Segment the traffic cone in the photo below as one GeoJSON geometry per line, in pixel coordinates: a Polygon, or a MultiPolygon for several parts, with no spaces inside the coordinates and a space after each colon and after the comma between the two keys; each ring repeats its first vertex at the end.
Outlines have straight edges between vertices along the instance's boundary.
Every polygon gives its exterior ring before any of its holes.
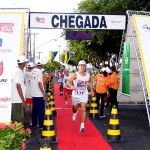
{"type": "Polygon", "coordinates": [[[94,96],[93,95],[92,100],[90,107],[89,118],[91,119],[95,119],[99,118],[98,109],[98,107],[96,101],[96,97],[94,96]]]}
{"type": "Polygon", "coordinates": [[[116,105],[113,105],[111,112],[111,116],[110,117],[108,129],[107,134],[107,140],[110,142],[117,142],[122,141],[121,136],[120,128],[119,123],[118,114],[116,105]]]}
{"type": "Polygon", "coordinates": [[[52,114],[52,115],[54,118],[57,114],[55,105],[54,96],[52,95],[51,94],[49,99],[48,97],[49,104],[51,108],[52,114]]]}
{"type": "Polygon", "coordinates": [[[58,142],[56,137],[53,123],[51,110],[50,107],[51,106],[47,106],[45,111],[45,115],[44,120],[42,134],[42,139],[44,139],[51,143],[57,143],[58,142]]]}
{"type": "Polygon", "coordinates": [[[47,140],[43,139],[41,143],[40,150],[52,150],[50,144],[47,140]]]}

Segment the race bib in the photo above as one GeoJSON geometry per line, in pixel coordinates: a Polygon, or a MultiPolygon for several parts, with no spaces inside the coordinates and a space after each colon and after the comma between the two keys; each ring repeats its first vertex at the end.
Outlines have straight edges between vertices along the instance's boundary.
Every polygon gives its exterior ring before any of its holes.
{"type": "Polygon", "coordinates": [[[85,95],[86,94],[86,90],[84,88],[83,90],[79,89],[81,90],[76,90],[75,93],[75,95],[85,95]]]}

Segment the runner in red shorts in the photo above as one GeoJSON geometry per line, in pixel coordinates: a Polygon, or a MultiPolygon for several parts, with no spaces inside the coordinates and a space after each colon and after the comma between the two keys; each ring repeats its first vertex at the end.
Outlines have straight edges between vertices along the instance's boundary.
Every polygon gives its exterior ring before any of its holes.
{"type": "Polygon", "coordinates": [[[68,99],[71,95],[72,94],[72,90],[70,88],[67,84],[68,83],[66,83],[69,77],[69,72],[66,68],[66,70],[64,70],[64,74],[63,83],[63,88],[65,103],[65,105],[68,105],[68,99]]]}
{"type": "MultiPolygon", "coordinates": [[[[34,67],[34,63],[33,62],[29,62],[27,65],[28,70],[27,71],[25,74],[25,78],[26,90],[26,95],[25,93],[26,100],[26,104],[29,105],[30,109],[30,116],[32,113],[32,103],[31,88],[31,79],[32,75],[31,77],[31,71],[32,71],[34,67]]],[[[30,120],[30,126],[32,123],[31,118],[30,120]]]]}

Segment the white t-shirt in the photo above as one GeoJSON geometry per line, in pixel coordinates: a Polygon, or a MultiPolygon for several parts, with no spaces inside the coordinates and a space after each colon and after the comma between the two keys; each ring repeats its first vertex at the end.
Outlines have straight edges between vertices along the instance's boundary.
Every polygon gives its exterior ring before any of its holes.
{"type": "Polygon", "coordinates": [[[64,75],[63,82],[63,86],[64,88],[71,89],[67,84],[67,81],[69,77],[69,74],[68,76],[64,75]]]}
{"type": "Polygon", "coordinates": [[[31,82],[32,76],[31,72],[26,72],[25,74],[25,78],[26,92],[25,97],[28,98],[32,98],[31,93],[31,82]]]}
{"type": "Polygon", "coordinates": [[[59,77],[58,81],[59,83],[63,83],[63,78],[62,74],[59,73],[59,77]]]}
{"type": "Polygon", "coordinates": [[[18,84],[16,83],[21,84],[22,92],[23,92],[23,96],[25,97],[26,87],[24,83],[24,77],[23,72],[20,68],[16,68],[14,72],[12,77],[11,88],[11,102],[14,103],[22,103],[22,101],[20,97],[18,92],[17,87],[16,85],[18,84]]]}
{"type": "Polygon", "coordinates": [[[76,71],[77,78],[75,79],[73,83],[74,83],[74,87],[76,88],[76,91],[73,90],[72,95],[74,97],[87,96],[88,95],[88,91],[87,88],[90,77],[90,74],[88,73],[86,73],[86,76],[82,76],[77,72],[76,71]]]}
{"type": "Polygon", "coordinates": [[[43,87],[43,91],[44,89],[42,78],[42,71],[40,69],[36,68],[34,68],[31,72],[32,77],[31,84],[31,96],[34,97],[43,97],[43,95],[39,87],[38,83],[41,82],[41,83],[43,87]]]}

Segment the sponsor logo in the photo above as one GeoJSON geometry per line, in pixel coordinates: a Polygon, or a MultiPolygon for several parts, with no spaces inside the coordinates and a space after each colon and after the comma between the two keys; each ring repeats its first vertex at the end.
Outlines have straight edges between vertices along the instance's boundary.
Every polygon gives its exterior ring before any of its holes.
{"type": "Polygon", "coordinates": [[[116,24],[122,23],[122,21],[120,20],[112,20],[111,23],[116,24]]]}
{"type": "Polygon", "coordinates": [[[7,97],[3,97],[1,98],[0,96],[0,102],[6,102],[11,100],[11,98],[10,98],[6,96],[7,97]]]}
{"type": "Polygon", "coordinates": [[[3,66],[3,62],[1,60],[0,65],[0,77],[3,73],[4,67],[3,66]]]}
{"type": "Polygon", "coordinates": [[[10,49],[0,49],[0,53],[9,53],[13,51],[10,49]]]}
{"type": "Polygon", "coordinates": [[[144,24],[143,26],[142,24],[142,29],[146,32],[150,31],[150,26],[146,24],[144,24]]]}
{"type": "Polygon", "coordinates": [[[37,17],[35,19],[36,22],[41,23],[45,23],[45,18],[41,18],[37,17]]]}
{"type": "Polygon", "coordinates": [[[14,23],[0,23],[0,32],[11,33],[12,35],[14,28],[14,23]]]}
{"type": "Polygon", "coordinates": [[[2,47],[2,39],[0,37],[0,47],[2,47]]]}

